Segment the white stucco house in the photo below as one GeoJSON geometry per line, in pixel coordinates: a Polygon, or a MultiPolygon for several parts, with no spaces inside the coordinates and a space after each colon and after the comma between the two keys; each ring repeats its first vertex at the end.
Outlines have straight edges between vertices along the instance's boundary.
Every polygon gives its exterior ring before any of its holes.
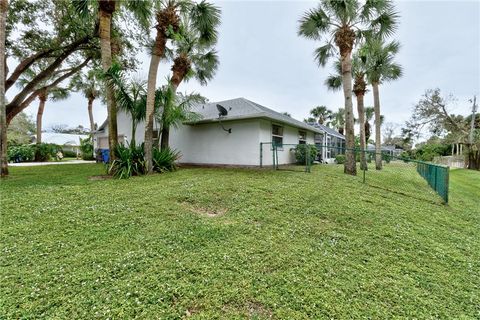
{"type": "MultiPolygon", "coordinates": [[[[193,110],[201,116],[199,121],[184,123],[177,128],[172,128],[170,133],[169,140],[170,147],[179,151],[182,156],[178,163],[185,164],[202,165],[237,166],[271,166],[273,162],[272,151],[272,143],[279,145],[278,152],[278,164],[289,164],[295,162],[294,154],[291,149],[297,144],[315,144],[316,137],[329,135],[327,132],[282,114],[244,98],[237,98],[229,100],[196,105],[193,110]]],[[[118,126],[119,142],[125,143],[131,141],[131,124],[130,117],[123,112],[119,112],[117,120],[118,126]]],[[[105,122],[94,135],[94,149],[108,149],[108,129],[105,122]]],[[[137,127],[135,141],[140,144],[144,139],[144,123],[140,123],[137,127]]],[[[158,134],[158,125],[154,124],[155,134],[158,134]]]]}

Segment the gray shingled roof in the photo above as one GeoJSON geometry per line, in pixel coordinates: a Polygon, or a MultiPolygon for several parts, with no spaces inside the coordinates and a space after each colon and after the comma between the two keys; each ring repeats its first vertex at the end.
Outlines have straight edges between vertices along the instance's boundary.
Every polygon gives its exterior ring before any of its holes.
{"type": "Polygon", "coordinates": [[[335,130],[324,125],[317,123],[308,123],[308,124],[317,128],[333,136],[343,139],[346,137],[335,130]]]}
{"type": "Polygon", "coordinates": [[[197,105],[191,110],[201,115],[201,119],[188,124],[218,122],[219,120],[219,112],[217,108],[217,104],[221,105],[228,111],[228,115],[221,118],[220,121],[228,121],[244,119],[262,118],[271,120],[290,125],[297,128],[301,128],[313,132],[321,133],[323,131],[314,127],[285,115],[282,114],[244,98],[238,98],[234,99],[197,105]]]}

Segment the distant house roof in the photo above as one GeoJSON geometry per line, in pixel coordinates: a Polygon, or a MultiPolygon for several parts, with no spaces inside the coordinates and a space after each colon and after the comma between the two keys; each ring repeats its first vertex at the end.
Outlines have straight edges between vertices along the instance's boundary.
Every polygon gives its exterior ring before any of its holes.
{"type": "Polygon", "coordinates": [[[325,132],[330,135],[343,139],[346,137],[335,130],[324,125],[317,123],[308,123],[308,124],[317,128],[325,132]]]}
{"type": "Polygon", "coordinates": [[[70,134],[46,132],[42,133],[42,142],[45,143],[50,143],[60,145],[80,146],[80,139],[85,139],[89,136],[87,135],[70,134]]]}
{"type": "Polygon", "coordinates": [[[238,98],[234,99],[197,105],[191,110],[201,115],[201,119],[196,121],[188,122],[188,124],[218,122],[219,120],[224,121],[240,120],[245,119],[261,118],[268,119],[281,123],[290,125],[294,127],[301,128],[313,132],[321,133],[321,131],[314,127],[261,105],[244,98],[238,98]],[[227,110],[228,114],[219,118],[219,112],[217,108],[217,104],[223,107],[227,110]]]}

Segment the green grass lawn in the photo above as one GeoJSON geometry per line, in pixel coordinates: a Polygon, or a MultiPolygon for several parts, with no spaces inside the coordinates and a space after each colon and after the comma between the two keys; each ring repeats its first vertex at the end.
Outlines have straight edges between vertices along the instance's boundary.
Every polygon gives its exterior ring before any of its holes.
{"type": "Polygon", "coordinates": [[[355,318],[480,318],[480,173],[461,170],[451,171],[450,205],[444,206],[418,175],[402,174],[387,168],[383,173],[369,172],[370,181],[385,182],[385,189],[360,183],[362,178],[343,175],[340,166],[314,166],[311,174],[285,171],[224,169],[183,169],[173,173],[121,180],[89,180],[91,176],[105,174],[102,165],[73,165],[11,168],[11,178],[1,182],[1,273],[0,318],[169,318],[225,319],[246,318],[258,319],[355,318]],[[400,192],[391,192],[393,175],[400,192]]]}

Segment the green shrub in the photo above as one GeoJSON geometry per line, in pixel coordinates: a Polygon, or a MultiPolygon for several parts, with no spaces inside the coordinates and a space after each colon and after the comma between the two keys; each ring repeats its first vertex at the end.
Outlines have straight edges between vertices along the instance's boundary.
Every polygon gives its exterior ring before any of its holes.
{"type": "Polygon", "coordinates": [[[387,164],[390,163],[390,162],[392,158],[392,156],[388,153],[382,153],[382,160],[386,161],[387,164]]]}
{"type": "Polygon", "coordinates": [[[144,149],[143,144],[139,146],[132,145],[128,146],[124,146],[123,144],[119,144],[114,151],[115,153],[116,159],[111,162],[108,168],[108,173],[112,175],[116,178],[124,179],[133,176],[141,175],[145,174],[146,170],[144,155],[144,149]]]}
{"type": "Polygon", "coordinates": [[[162,173],[168,171],[173,171],[177,169],[175,162],[179,159],[181,155],[178,151],[173,150],[169,148],[161,150],[154,148],[153,151],[153,167],[154,171],[162,173]]]}
{"type": "Polygon", "coordinates": [[[57,151],[62,149],[59,146],[54,144],[40,143],[41,144],[36,144],[34,145],[35,155],[35,161],[40,162],[45,162],[50,160],[51,158],[56,156],[57,151]]]}
{"type": "Polygon", "coordinates": [[[89,137],[85,139],[80,139],[80,148],[81,156],[83,160],[94,160],[93,147],[93,142],[91,137],[89,137]]]}
{"type": "Polygon", "coordinates": [[[294,148],[295,157],[298,164],[306,164],[307,152],[309,156],[309,162],[312,164],[316,157],[318,152],[316,147],[315,145],[299,144],[294,148]]]}
{"type": "Polygon", "coordinates": [[[19,145],[15,146],[12,146],[8,147],[7,155],[8,159],[8,161],[18,162],[22,162],[33,161],[35,158],[35,150],[33,145],[19,145]]]}
{"type": "Polygon", "coordinates": [[[63,151],[63,153],[64,157],[68,157],[72,158],[73,156],[73,158],[77,157],[77,153],[74,151],[68,150],[67,150],[63,151]]]}
{"type": "Polygon", "coordinates": [[[345,155],[341,154],[338,154],[337,156],[336,154],[335,161],[337,164],[344,164],[346,160],[346,159],[345,155]]]}

